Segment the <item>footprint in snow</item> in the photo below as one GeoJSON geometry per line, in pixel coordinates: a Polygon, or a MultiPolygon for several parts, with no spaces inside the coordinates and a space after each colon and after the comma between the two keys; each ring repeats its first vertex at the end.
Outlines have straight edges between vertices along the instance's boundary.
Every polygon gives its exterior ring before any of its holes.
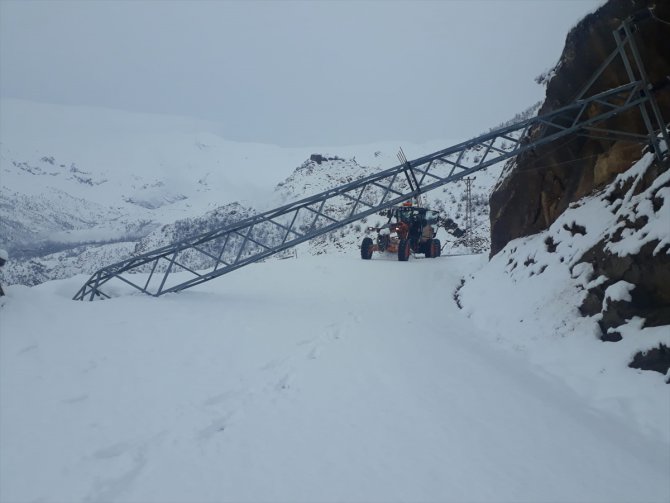
{"type": "Polygon", "coordinates": [[[83,394],[83,395],[76,396],[62,400],[61,403],[68,404],[74,404],[86,402],[88,400],[88,396],[87,394],[83,394]]]}
{"type": "Polygon", "coordinates": [[[228,391],[210,397],[201,403],[205,407],[210,407],[219,405],[223,403],[228,402],[237,398],[242,394],[236,391],[235,391],[228,391]]]}
{"type": "Polygon", "coordinates": [[[215,436],[220,434],[226,431],[229,427],[231,423],[233,417],[233,413],[228,413],[221,417],[214,420],[209,425],[202,429],[197,432],[196,437],[201,442],[210,440],[215,436]]]}
{"type": "Polygon", "coordinates": [[[291,386],[292,376],[291,374],[285,374],[277,383],[275,387],[275,390],[279,392],[288,390],[291,386]]]}
{"type": "Polygon", "coordinates": [[[20,350],[17,354],[18,355],[23,355],[30,352],[37,350],[39,346],[36,344],[32,344],[20,350]]]}
{"type": "MultiPolygon", "coordinates": [[[[116,477],[107,477],[97,479],[91,488],[88,495],[85,497],[84,502],[89,503],[106,503],[114,500],[131,490],[136,480],[144,469],[147,463],[146,446],[135,447],[125,442],[121,442],[99,450],[94,453],[94,457],[100,461],[105,461],[112,460],[121,456],[127,453],[130,464],[130,468],[123,471],[116,477]]],[[[107,469],[105,473],[110,473],[107,469]]]]}
{"type": "Polygon", "coordinates": [[[98,450],[93,453],[93,457],[97,459],[108,459],[117,457],[123,454],[132,448],[132,446],[126,442],[120,442],[108,446],[98,450]]]}
{"type": "Polygon", "coordinates": [[[277,359],[274,359],[268,362],[264,365],[260,368],[265,371],[270,370],[277,368],[282,365],[287,361],[287,358],[281,358],[277,359]]]}
{"type": "Polygon", "coordinates": [[[331,324],[326,327],[326,334],[331,338],[336,339],[340,339],[341,337],[341,328],[339,324],[335,323],[331,324]]]}

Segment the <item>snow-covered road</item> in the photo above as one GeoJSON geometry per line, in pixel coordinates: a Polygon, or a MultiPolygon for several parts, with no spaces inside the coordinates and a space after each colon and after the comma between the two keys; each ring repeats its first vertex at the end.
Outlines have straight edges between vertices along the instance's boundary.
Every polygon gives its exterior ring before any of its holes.
{"type": "Polygon", "coordinates": [[[34,288],[13,287],[0,313],[0,502],[21,502],[426,501],[631,502],[670,500],[670,454],[668,444],[601,410],[523,358],[490,343],[457,306],[452,296],[462,277],[484,264],[484,257],[365,261],[349,256],[308,257],[257,264],[191,290],[157,299],[129,294],[104,302],[76,302],[69,300],[85,277],[44,284],[34,288]]]}

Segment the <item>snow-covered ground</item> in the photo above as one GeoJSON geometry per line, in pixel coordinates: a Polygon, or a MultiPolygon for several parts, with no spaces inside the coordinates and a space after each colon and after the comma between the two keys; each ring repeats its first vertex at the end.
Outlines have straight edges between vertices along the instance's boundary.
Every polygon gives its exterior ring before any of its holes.
{"type": "MultiPolygon", "coordinates": [[[[599,373],[583,372],[593,353],[573,351],[572,359],[544,367],[536,363],[575,348],[574,341],[518,324],[518,334],[502,333],[510,324],[494,329],[480,318],[509,310],[525,299],[475,299],[477,283],[465,284],[459,310],[454,293],[463,277],[493,275],[496,265],[482,256],[411,259],[406,264],[376,256],[371,262],[349,255],[305,256],[256,264],[182,293],[156,298],[122,292],[112,300],[88,303],[69,300],[85,279],[81,276],[32,287],[13,286],[0,309],[0,498],[1,502],[388,501],[667,502],[670,498],[670,403],[662,375],[617,366],[616,379],[604,380],[599,373]],[[537,344],[514,348],[508,342],[517,335],[522,342],[537,338],[537,344]],[[613,409],[606,399],[616,400],[620,407],[613,409]]],[[[577,322],[572,337],[587,345],[604,344],[577,322]]],[[[563,298],[543,298],[550,313],[558,312],[563,298]]],[[[533,289],[518,289],[516,296],[533,296],[533,289]]]]}
{"type": "MultiPolygon", "coordinates": [[[[546,231],[512,241],[480,271],[466,276],[457,296],[467,314],[489,339],[521,353],[542,371],[556,376],[598,407],[626,417],[663,438],[670,445],[670,395],[660,373],[639,371],[639,379],[631,380],[629,366],[637,352],[644,354],[660,345],[670,348],[670,327],[636,316],[626,316],[615,330],[621,334],[621,340],[604,343],[598,323],[612,301],[631,301],[631,293],[639,287],[625,281],[615,281],[595,273],[596,265],[587,253],[600,242],[605,242],[607,251],[619,257],[634,255],[645,245],[652,245],[655,254],[668,254],[670,238],[670,171],[666,171],[654,178],[650,174],[654,155],[647,153],[627,171],[619,175],[608,188],[572,204],[546,231]],[[578,309],[590,289],[597,284],[610,284],[605,291],[601,312],[584,317],[578,309]],[[636,229],[626,227],[626,222],[641,222],[636,229]],[[648,385],[638,388],[636,384],[646,380],[648,385]],[[645,177],[653,180],[643,189],[645,177]]],[[[670,369],[664,377],[670,383],[670,369]]]]}

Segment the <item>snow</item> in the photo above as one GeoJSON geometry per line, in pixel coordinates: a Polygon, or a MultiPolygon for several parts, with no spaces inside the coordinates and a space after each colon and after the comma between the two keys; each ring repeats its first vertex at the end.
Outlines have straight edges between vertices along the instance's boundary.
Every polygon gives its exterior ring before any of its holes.
{"type": "MultiPolygon", "coordinates": [[[[520,356],[547,375],[564,383],[576,393],[598,408],[639,426],[640,430],[663,439],[665,449],[670,443],[670,401],[666,381],[670,376],[639,371],[639,380],[633,381],[628,377],[633,370],[627,367],[637,352],[645,352],[661,344],[670,347],[670,331],[667,326],[644,327],[645,320],[636,317],[615,328],[624,338],[616,343],[602,341],[597,323],[603,314],[583,318],[578,309],[589,289],[608,282],[605,276],[593,277],[594,265],[583,261],[586,253],[600,241],[606,242],[605,249],[623,255],[636,253],[643,244],[655,240],[666,244],[670,238],[666,204],[656,209],[644,203],[663,193],[659,180],[668,180],[665,172],[647,189],[635,193],[639,182],[651,165],[651,156],[647,154],[604,191],[573,203],[545,232],[512,241],[478,271],[467,275],[457,295],[466,314],[490,342],[520,356]],[[610,239],[624,219],[634,222],[643,216],[647,223],[618,241],[610,239]],[[619,189],[620,195],[612,196],[619,189]]],[[[619,281],[606,288],[603,309],[612,301],[630,301],[634,285],[624,281],[619,281]]]]}
{"type": "Polygon", "coordinates": [[[298,259],[276,260],[253,265],[179,294],[154,298],[119,290],[115,299],[98,302],[76,302],[69,300],[86,278],[82,276],[29,287],[12,286],[0,310],[0,502],[365,501],[609,501],[667,501],[670,497],[670,405],[661,374],[608,365],[606,379],[602,379],[600,362],[615,362],[618,357],[588,333],[590,320],[574,318],[566,330],[551,331],[573,303],[537,288],[538,282],[563,282],[562,272],[551,264],[542,275],[515,277],[521,288],[507,292],[508,282],[489,283],[490,296],[480,286],[494,278],[496,263],[481,256],[412,258],[407,263],[342,255],[319,256],[300,255],[298,259]],[[527,344],[537,337],[532,353],[513,350],[496,337],[527,344]],[[463,276],[469,279],[460,291],[466,309],[459,309],[453,296],[463,276]],[[505,324],[505,312],[525,316],[524,324],[505,324]],[[540,318],[546,330],[537,331],[540,318]]]}
{"type": "MultiPolygon", "coordinates": [[[[635,285],[628,282],[622,280],[615,283],[610,286],[605,290],[604,303],[609,304],[610,302],[623,301],[629,302],[632,301],[632,297],[630,293],[635,287],[635,285]]],[[[604,309],[607,306],[603,306],[604,309]]]]}
{"type": "Polygon", "coordinates": [[[645,244],[654,241],[658,241],[654,254],[658,253],[670,243],[670,203],[670,187],[666,187],[670,181],[670,171],[665,171],[658,176],[647,190],[637,195],[635,190],[653,161],[653,154],[647,153],[643,158],[627,171],[619,175],[606,194],[608,195],[619,186],[632,181],[632,186],[627,192],[620,209],[615,213],[620,226],[625,219],[631,222],[644,221],[640,229],[625,229],[622,240],[617,242],[609,242],[607,249],[613,253],[622,256],[638,253],[645,244]],[[656,211],[652,202],[654,198],[661,199],[665,202],[656,211]]]}
{"type": "MultiPolygon", "coordinates": [[[[648,327],[636,316],[617,328],[623,339],[615,343],[600,340],[597,316],[582,317],[577,309],[587,289],[609,281],[582,260],[585,252],[605,239],[608,251],[620,255],[637,253],[643,245],[658,240],[657,253],[670,241],[667,171],[645,191],[636,190],[652,163],[649,153],[605,191],[573,204],[546,232],[513,241],[488,263],[484,256],[446,256],[436,259],[411,258],[407,264],[376,254],[372,261],[360,261],[358,243],[375,217],[297,247],[294,254],[253,265],[187,291],[158,298],[142,296],[120,281],[108,287],[112,300],[89,303],[69,300],[88,277],[81,275],[32,287],[10,286],[0,305],[0,502],[369,501],[507,501],[670,501],[670,400],[666,375],[627,367],[636,354],[670,342],[668,327],[648,327]],[[621,229],[621,240],[608,239],[621,229]]],[[[1,168],[5,213],[33,234],[65,244],[90,243],[23,263],[31,277],[88,270],[97,263],[108,264],[137,251],[135,237],[149,248],[176,232],[173,226],[157,227],[176,220],[187,227],[206,224],[208,215],[252,212],[301,198],[396,164],[396,143],[338,148],[284,149],[271,145],[237,144],[218,137],[216,123],[84,108],[58,107],[3,100],[1,168]],[[318,164],[305,162],[313,152],[334,159],[318,164]],[[227,202],[246,198],[254,201],[255,209],[227,202]]],[[[427,194],[428,205],[462,222],[462,188],[454,183],[427,194]]],[[[487,197],[500,167],[477,173],[474,185],[478,204],[487,197]]],[[[621,281],[606,288],[605,303],[630,300],[634,285],[621,281]]],[[[446,146],[449,142],[402,146],[409,159],[446,146]]],[[[487,210],[482,203],[476,207],[477,235],[487,235],[487,210]]]]}

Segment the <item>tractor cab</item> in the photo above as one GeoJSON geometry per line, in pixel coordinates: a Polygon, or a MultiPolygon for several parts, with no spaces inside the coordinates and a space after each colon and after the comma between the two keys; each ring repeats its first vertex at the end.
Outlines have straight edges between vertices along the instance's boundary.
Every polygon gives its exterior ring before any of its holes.
{"type": "Polygon", "coordinates": [[[390,209],[390,213],[389,220],[390,221],[394,218],[399,222],[403,222],[409,224],[415,217],[416,212],[418,208],[413,207],[409,206],[401,206],[390,209]]]}
{"type": "Polygon", "coordinates": [[[399,206],[391,209],[389,217],[389,227],[401,227],[403,224],[407,226],[407,234],[409,239],[417,240],[421,240],[422,237],[427,238],[434,238],[434,230],[437,226],[439,214],[435,211],[413,206],[399,206]]]}

